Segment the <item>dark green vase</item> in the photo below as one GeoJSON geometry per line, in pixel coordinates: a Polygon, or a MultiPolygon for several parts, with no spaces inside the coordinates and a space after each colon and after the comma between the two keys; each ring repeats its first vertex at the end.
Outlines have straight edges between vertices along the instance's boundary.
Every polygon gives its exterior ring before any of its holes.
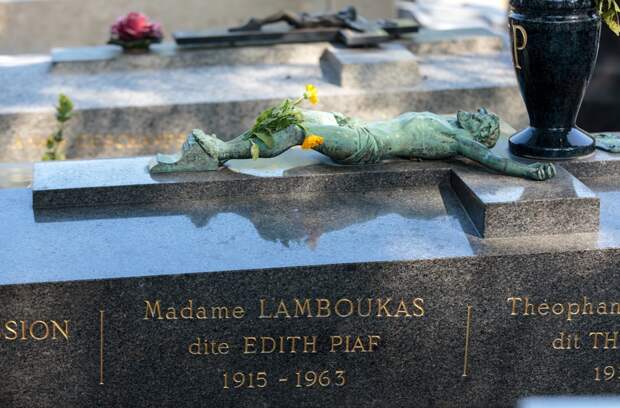
{"type": "Polygon", "coordinates": [[[565,159],[588,155],[595,150],[594,139],[576,126],[576,119],[596,62],[600,39],[601,19],[596,10],[593,0],[511,0],[511,11],[509,17],[514,65],[522,96],[528,111],[531,126],[512,136],[509,144],[512,153],[521,156],[548,159],[565,159]]]}

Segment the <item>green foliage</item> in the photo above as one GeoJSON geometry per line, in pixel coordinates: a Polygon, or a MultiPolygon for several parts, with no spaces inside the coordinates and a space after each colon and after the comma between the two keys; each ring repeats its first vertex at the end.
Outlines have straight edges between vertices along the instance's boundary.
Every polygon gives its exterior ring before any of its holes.
{"type": "Polygon", "coordinates": [[[71,119],[74,107],[73,103],[65,94],[60,94],[58,100],[58,104],[56,107],[56,119],[58,124],[56,131],[49,136],[46,143],[46,151],[42,157],[42,161],[65,160],[65,153],[62,151],[61,146],[64,140],[64,132],[67,122],[71,119]]]}
{"type": "Polygon", "coordinates": [[[601,16],[608,26],[616,35],[620,36],[620,6],[618,3],[619,0],[596,0],[597,4],[598,11],[601,16]]]}
{"type": "Polygon", "coordinates": [[[252,129],[245,133],[244,139],[252,141],[252,148],[251,152],[253,158],[258,158],[260,153],[259,141],[266,147],[270,149],[274,146],[274,142],[273,135],[293,125],[300,126],[303,120],[302,113],[297,107],[303,98],[294,101],[287,99],[278,105],[262,112],[258,117],[252,129]]]}

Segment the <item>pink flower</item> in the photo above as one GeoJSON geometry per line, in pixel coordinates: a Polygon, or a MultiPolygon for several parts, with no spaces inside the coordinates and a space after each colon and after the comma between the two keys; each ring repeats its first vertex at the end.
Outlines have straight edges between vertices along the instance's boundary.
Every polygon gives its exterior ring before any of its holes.
{"type": "Polygon", "coordinates": [[[110,28],[112,40],[123,41],[129,41],[150,40],[154,42],[158,42],[162,40],[163,35],[160,23],[151,22],[147,16],[137,12],[132,12],[123,17],[119,17],[115,23],[110,28]]]}

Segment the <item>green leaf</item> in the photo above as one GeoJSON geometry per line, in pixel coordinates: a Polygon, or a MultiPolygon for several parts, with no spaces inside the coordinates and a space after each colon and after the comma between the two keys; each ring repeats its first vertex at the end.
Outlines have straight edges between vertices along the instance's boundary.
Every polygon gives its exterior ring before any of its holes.
{"type": "Polygon", "coordinates": [[[251,140],[254,144],[260,140],[267,148],[273,148],[274,144],[273,134],[283,130],[293,125],[300,125],[303,121],[303,116],[300,110],[297,108],[298,102],[286,99],[278,105],[265,110],[258,116],[253,127],[243,135],[243,140],[251,140]]]}
{"type": "Polygon", "coordinates": [[[260,131],[262,132],[259,132],[255,133],[256,138],[257,138],[263,142],[269,149],[273,148],[274,142],[272,135],[266,132],[260,131]]]}
{"type": "Polygon", "coordinates": [[[260,149],[258,145],[253,142],[252,141],[251,150],[251,155],[253,160],[257,160],[259,158],[260,154],[260,149]]]}
{"type": "Polygon", "coordinates": [[[66,122],[71,119],[71,114],[73,110],[74,106],[72,101],[64,94],[59,94],[58,104],[56,108],[56,117],[58,121],[62,123],[66,122]]]}

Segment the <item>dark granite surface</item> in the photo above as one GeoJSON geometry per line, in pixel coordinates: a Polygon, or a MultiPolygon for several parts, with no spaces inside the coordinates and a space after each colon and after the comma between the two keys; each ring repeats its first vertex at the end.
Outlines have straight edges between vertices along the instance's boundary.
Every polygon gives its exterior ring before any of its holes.
{"type": "Polygon", "coordinates": [[[11,372],[0,377],[0,402],[6,407],[82,407],[105,406],[160,407],[326,407],[330,406],[391,407],[513,407],[520,398],[533,395],[604,395],[620,393],[620,381],[595,381],[595,369],[617,362],[617,350],[594,349],[589,333],[617,330],[617,315],[577,315],[568,320],[566,311],[570,302],[618,302],[617,267],[620,251],[613,249],[602,251],[581,251],[425,260],[413,262],[370,263],[92,281],[0,286],[1,319],[70,319],[70,339],[0,341],[4,364],[11,372]],[[267,304],[262,316],[272,315],[281,298],[288,304],[295,299],[328,299],[332,305],[340,299],[392,299],[390,315],[401,297],[410,306],[414,299],[423,299],[424,316],[378,317],[376,307],[371,317],[331,317],[261,318],[260,298],[267,304]],[[194,306],[243,306],[245,314],[242,319],[149,319],[145,302],[160,300],[162,307],[184,308],[192,298],[194,306]],[[289,353],[243,353],[244,337],[317,336],[317,353],[289,353]],[[563,304],[564,313],[532,316],[511,315],[510,297],[526,297],[534,303],[563,304]],[[331,336],[379,336],[373,352],[330,352],[331,336]],[[223,375],[237,373],[266,373],[268,384],[265,388],[224,389],[223,375]],[[188,346],[197,341],[227,342],[230,351],[225,355],[191,355],[188,346]],[[296,372],[327,371],[331,384],[296,387],[296,372]],[[579,333],[583,341],[579,350],[556,350],[551,345],[561,332],[579,333]],[[346,386],[334,386],[336,371],[346,372],[346,386]]]}
{"type": "MultiPolygon", "coordinates": [[[[512,315],[508,297],[527,297],[533,303],[563,304],[563,310],[581,302],[620,303],[618,281],[620,253],[620,181],[615,175],[577,180],[564,173],[545,193],[538,184],[486,174],[487,182],[475,191],[489,204],[515,202],[533,195],[532,203],[549,201],[561,193],[568,199],[600,200],[600,231],[482,240],[450,183],[450,174],[458,176],[462,163],[406,163],[415,167],[414,177],[398,162],[361,171],[328,167],[318,176],[316,167],[291,170],[303,179],[338,175],[347,193],[338,193],[320,182],[313,191],[273,194],[250,194],[144,204],[33,210],[31,189],[0,189],[0,356],[8,372],[0,377],[0,406],[13,408],[82,407],[352,407],[514,407],[522,397],[546,395],[619,395],[620,380],[596,381],[596,371],[616,363],[619,349],[594,349],[591,333],[617,332],[618,314],[582,314],[512,315]],[[274,313],[281,298],[289,305],[296,299],[327,299],[333,307],[339,299],[390,299],[391,316],[401,298],[410,306],[398,317],[387,317],[376,309],[370,317],[352,316],[260,318],[274,313]],[[183,319],[148,318],[145,302],[160,300],[164,311],[171,305],[179,312],[192,298],[193,306],[243,308],[243,318],[183,319]],[[244,353],[244,337],[317,336],[317,352],[244,353]],[[11,340],[6,324],[11,321],[69,321],[69,338],[11,340]],[[264,374],[268,380],[265,388],[224,388],[224,374],[264,374]],[[228,354],[191,355],[190,344],[207,340],[228,344],[228,354]],[[364,352],[331,351],[333,336],[360,336],[364,352]],[[554,349],[553,343],[563,333],[581,336],[580,349],[554,349]],[[326,373],[328,386],[304,383],[307,372],[326,373]],[[425,314],[413,316],[415,299],[425,314]],[[369,336],[375,336],[377,346],[369,351],[369,336]],[[346,385],[337,386],[339,372],[346,378],[346,385]],[[297,388],[297,372],[303,379],[297,388]]],[[[225,171],[236,180],[252,180],[252,176],[225,171]]],[[[54,189],[55,179],[39,185],[54,189]]],[[[34,334],[42,338],[42,323],[34,334]]]]}
{"type": "Polygon", "coordinates": [[[147,205],[41,210],[33,211],[31,190],[26,189],[0,190],[0,240],[4,243],[0,250],[0,264],[5,265],[0,284],[91,279],[293,266],[447,258],[480,255],[555,251],[600,249],[620,246],[620,229],[614,204],[619,196],[620,185],[614,177],[596,179],[596,188],[608,192],[595,192],[601,201],[601,232],[533,236],[508,239],[481,239],[446,180],[438,186],[426,185],[405,189],[392,189],[340,194],[323,192],[288,195],[251,196],[147,205]],[[25,252],[29,256],[14,256],[25,252]]]}

